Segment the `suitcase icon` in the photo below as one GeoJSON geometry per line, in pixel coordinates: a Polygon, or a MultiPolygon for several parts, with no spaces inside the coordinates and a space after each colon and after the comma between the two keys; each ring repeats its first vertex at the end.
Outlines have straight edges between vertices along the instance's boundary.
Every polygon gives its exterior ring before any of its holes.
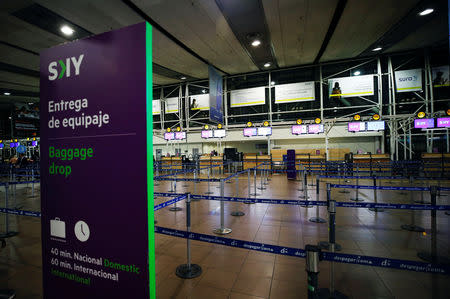
{"type": "Polygon", "coordinates": [[[62,238],[66,238],[66,229],[65,222],[60,220],[60,218],[56,217],[54,218],[56,219],[50,220],[50,235],[54,237],[62,238]]]}

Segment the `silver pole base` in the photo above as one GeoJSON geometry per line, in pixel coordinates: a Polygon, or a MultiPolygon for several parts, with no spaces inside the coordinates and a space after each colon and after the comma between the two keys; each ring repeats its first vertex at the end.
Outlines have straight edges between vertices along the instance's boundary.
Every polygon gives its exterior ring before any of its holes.
{"type": "Polygon", "coordinates": [[[233,216],[244,216],[245,214],[244,212],[238,211],[233,211],[235,212],[231,212],[230,215],[233,216]]]}
{"type": "Polygon", "coordinates": [[[269,185],[269,183],[265,182],[264,181],[263,185],[269,185]]]}
{"type": "MultiPolygon", "coordinates": [[[[330,243],[327,241],[322,241],[318,243],[318,245],[321,249],[326,250],[330,250],[330,243]]],[[[334,246],[335,244],[335,251],[340,251],[342,250],[342,246],[339,244],[335,243],[334,246]]]]}
{"type": "Polygon", "coordinates": [[[264,187],[259,187],[256,189],[261,190],[266,190],[266,188],[264,187]]]}
{"type": "Polygon", "coordinates": [[[417,226],[412,224],[409,224],[405,225],[401,225],[401,229],[409,231],[418,232],[425,232],[425,229],[419,226],[417,226]]]}
{"type": "Polygon", "coordinates": [[[319,223],[326,223],[326,220],[322,218],[318,217],[314,217],[309,219],[310,222],[319,223]]]}
{"type": "Polygon", "coordinates": [[[345,189],[342,190],[340,190],[339,193],[342,193],[347,194],[351,192],[345,189]]]}
{"type": "Polygon", "coordinates": [[[221,235],[225,235],[231,233],[232,231],[232,229],[228,228],[218,228],[213,230],[213,233],[221,235]]]}
{"type": "Polygon", "coordinates": [[[190,267],[186,264],[181,264],[183,265],[179,265],[176,269],[176,275],[181,278],[188,279],[196,278],[202,274],[202,269],[199,265],[195,264],[191,264],[190,267]]]}
{"type": "Polygon", "coordinates": [[[172,212],[180,211],[183,209],[179,207],[173,207],[168,209],[170,210],[168,211],[174,211],[172,212]]]}

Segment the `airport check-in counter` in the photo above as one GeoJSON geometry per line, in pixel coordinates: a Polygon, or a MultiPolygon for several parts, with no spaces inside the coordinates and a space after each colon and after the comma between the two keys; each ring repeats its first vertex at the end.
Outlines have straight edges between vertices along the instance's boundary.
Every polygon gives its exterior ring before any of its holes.
{"type": "Polygon", "coordinates": [[[356,171],[357,167],[361,171],[388,171],[392,168],[389,166],[390,158],[389,154],[357,154],[353,156],[353,166],[354,164],[353,170],[356,171]]]}
{"type": "MultiPolygon", "coordinates": [[[[218,173],[223,167],[223,157],[221,156],[215,156],[203,155],[205,156],[201,156],[199,160],[200,168],[206,168],[211,166],[222,165],[219,167],[215,167],[211,169],[211,173],[218,173]]],[[[202,173],[207,175],[208,171],[207,169],[203,169],[202,173]]]]}
{"type": "Polygon", "coordinates": [[[168,169],[177,170],[181,170],[182,168],[182,158],[180,157],[162,157],[160,161],[161,161],[161,168],[163,168],[166,172],[168,169]]]}
{"type": "Polygon", "coordinates": [[[319,170],[320,166],[315,164],[322,162],[325,162],[327,157],[323,154],[319,155],[303,154],[296,154],[296,168],[297,170],[301,170],[300,164],[308,170],[309,170],[311,166],[311,170],[319,170]]]}
{"type": "Polygon", "coordinates": [[[243,160],[243,169],[255,168],[257,164],[257,155],[255,154],[245,154],[243,160]]]}
{"type": "Polygon", "coordinates": [[[424,172],[450,172],[450,153],[422,153],[421,157],[424,164],[424,172]]]}
{"type": "Polygon", "coordinates": [[[256,159],[257,163],[257,165],[262,165],[260,164],[264,163],[267,165],[261,167],[265,169],[271,169],[271,156],[269,155],[257,155],[256,159]]]}

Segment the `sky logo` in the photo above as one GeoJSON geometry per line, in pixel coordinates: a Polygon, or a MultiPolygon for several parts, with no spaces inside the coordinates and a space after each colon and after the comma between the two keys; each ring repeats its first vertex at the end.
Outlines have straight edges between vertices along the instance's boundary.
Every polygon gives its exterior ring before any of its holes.
{"type": "Polygon", "coordinates": [[[50,81],[56,80],[57,79],[61,79],[65,74],[65,77],[71,77],[71,75],[73,75],[78,76],[80,72],[80,67],[84,57],[84,54],[81,54],[78,58],[74,57],[70,57],[65,59],[65,63],[64,61],[60,59],[61,60],[51,62],[48,67],[49,75],[48,77],[50,81]],[[73,64],[74,74],[72,72],[72,66],[73,64]]]}

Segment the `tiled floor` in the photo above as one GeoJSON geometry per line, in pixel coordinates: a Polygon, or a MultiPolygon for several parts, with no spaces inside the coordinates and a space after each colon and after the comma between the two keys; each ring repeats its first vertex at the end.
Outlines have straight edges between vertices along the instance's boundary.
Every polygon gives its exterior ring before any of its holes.
{"type": "MultiPolygon", "coordinates": [[[[157,298],[306,298],[306,276],[304,259],[269,254],[193,241],[192,246],[192,260],[202,267],[203,273],[197,278],[189,280],[180,279],[175,274],[175,268],[186,260],[186,240],[157,234],[156,247],[157,298]]],[[[410,223],[410,212],[393,210],[376,213],[365,209],[337,208],[337,242],[342,245],[342,252],[346,253],[416,260],[418,251],[428,250],[430,245],[430,212],[415,211],[416,223],[426,229],[426,234],[402,231],[400,225],[410,223]]],[[[304,208],[297,206],[225,203],[225,226],[234,229],[227,237],[292,247],[304,248],[305,245],[327,240],[328,225],[312,223],[307,220],[316,215],[316,208],[304,208]],[[247,214],[242,217],[229,216],[230,212],[239,209],[247,214]]],[[[450,291],[450,276],[445,276],[347,264],[335,264],[335,284],[337,289],[352,298],[447,298],[450,291]]],[[[15,288],[19,298],[42,298],[40,224],[38,218],[11,216],[12,227],[20,231],[20,235],[7,240],[7,247],[0,252],[0,288],[15,288]]],[[[220,202],[202,200],[192,203],[192,231],[213,235],[212,230],[220,225],[220,202]]],[[[303,192],[297,191],[301,183],[287,180],[285,175],[274,175],[266,190],[257,190],[265,198],[294,199],[303,192]]],[[[450,257],[450,217],[438,210],[438,249],[440,255],[450,257]]],[[[173,213],[166,208],[157,212],[158,226],[185,229],[185,209],[173,213]]],[[[18,188],[17,193],[18,203],[28,210],[39,210],[40,204],[39,196],[30,198],[31,188],[18,188]]],[[[402,195],[397,191],[378,191],[378,202],[410,203],[410,194],[402,195]]],[[[320,287],[328,287],[330,266],[328,262],[320,262],[320,287]]],[[[239,196],[247,197],[247,175],[239,178],[239,196]]],[[[194,192],[193,183],[177,183],[177,192],[194,192]]],[[[347,201],[355,193],[345,194],[332,190],[332,197],[338,201],[347,201]]],[[[360,198],[373,202],[373,190],[360,190],[360,198]]],[[[235,195],[235,180],[230,184],[225,184],[225,195],[235,195]]],[[[166,192],[170,187],[170,182],[161,182],[160,186],[155,187],[155,191],[166,192]]],[[[206,182],[195,186],[197,194],[207,191],[206,182]]],[[[407,185],[407,182],[382,181],[382,185],[407,185]]],[[[438,204],[448,204],[450,197],[438,197],[438,204]]],[[[320,200],[325,200],[324,183],[321,183],[320,200]]],[[[219,195],[218,183],[212,183],[211,190],[219,195]]],[[[315,201],[315,187],[310,187],[310,198],[315,201]]],[[[327,219],[326,208],[321,207],[320,216],[327,219]]],[[[421,199],[421,192],[413,192],[414,199],[421,199]]],[[[166,202],[167,198],[157,198],[154,203],[166,202]]],[[[3,206],[3,190],[0,190],[0,206],[3,206]]],[[[372,185],[371,181],[360,180],[360,184],[372,185]]],[[[429,201],[429,194],[424,194],[424,200],[429,201]]],[[[185,208],[183,200],[178,206],[185,208]]],[[[0,231],[4,231],[4,225],[0,224],[0,231]]],[[[419,181],[416,185],[426,184],[419,181]]]]}

